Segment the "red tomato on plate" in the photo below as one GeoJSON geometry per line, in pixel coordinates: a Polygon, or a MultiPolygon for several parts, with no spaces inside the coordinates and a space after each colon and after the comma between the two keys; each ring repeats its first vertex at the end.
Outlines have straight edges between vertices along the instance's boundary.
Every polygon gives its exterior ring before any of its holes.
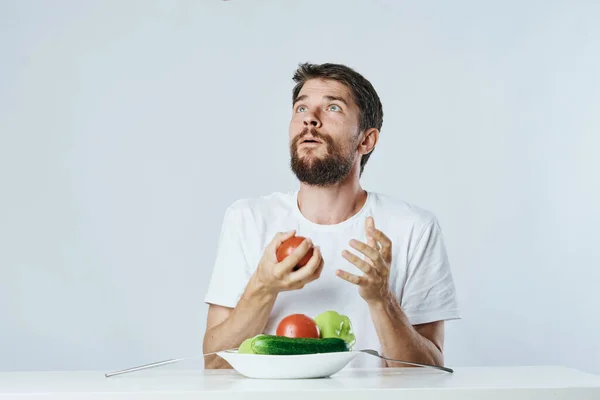
{"type": "Polygon", "coordinates": [[[294,338],[320,338],[320,333],[318,327],[314,320],[305,314],[292,314],[282,319],[279,324],[276,331],[276,336],[284,336],[294,338]]]}
{"type": "MultiPolygon", "coordinates": [[[[305,239],[305,237],[299,236],[293,236],[282,242],[278,248],[276,254],[278,262],[282,261],[294,251],[305,239]]],[[[312,256],[314,251],[315,250],[311,247],[305,255],[297,264],[295,269],[306,265],[312,256]]]]}

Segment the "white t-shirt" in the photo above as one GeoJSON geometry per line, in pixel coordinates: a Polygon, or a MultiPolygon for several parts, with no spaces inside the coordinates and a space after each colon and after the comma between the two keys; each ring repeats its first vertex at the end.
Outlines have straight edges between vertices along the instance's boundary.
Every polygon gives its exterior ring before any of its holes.
{"type": "MultiPolygon", "coordinates": [[[[301,313],[314,318],[323,311],[332,310],[349,317],[356,337],[355,349],[371,348],[380,351],[381,347],[366,302],[358,295],[358,287],[336,276],[335,270],[339,268],[361,276],[362,272],[340,254],[346,249],[362,258],[362,254],[350,247],[349,242],[352,238],[365,242],[365,223],[368,216],[374,217],[375,227],[385,233],[392,241],[392,263],[389,279],[390,288],[412,325],[460,318],[454,284],[440,228],[434,214],[420,208],[384,194],[368,192],[367,201],[359,212],[352,217],[338,224],[322,225],[310,221],[301,214],[297,201],[298,191],[293,191],[237,201],[226,210],[218,245],[216,259],[205,302],[232,308],[237,304],[266,247],[276,233],[296,229],[296,235],[310,237],[314,244],[321,247],[324,265],[320,278],[307,284],[300,290],[281,292],[278,296],[264,333],[274,334],[279,321],[288,314],[301,313]]],[[[363,354],[356,357],[349,367],[375,367],[383,365],[378,358],[363,354]]]]}

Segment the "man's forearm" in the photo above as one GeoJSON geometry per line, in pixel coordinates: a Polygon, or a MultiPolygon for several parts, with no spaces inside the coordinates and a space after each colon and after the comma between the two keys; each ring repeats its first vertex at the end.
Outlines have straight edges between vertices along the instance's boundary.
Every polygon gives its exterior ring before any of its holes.
{"type": "MultiPolygon", "coordinates": [[[[243,295],[238,303],[227,319],[207,332],[203,348],[205,354],[208,353],[239,347],[242,341],[263,332],[271,312],[277,296],[262,289],[256,284],[254,279],[251,279],[243,295]]],[[[226,368],[232,368],[227,362],[217,355],[205,356],[205,368],[209,369],[226,368]]]]}
{"type": "MultiPolygon", "coordinates": [[[[370,312],[377,334],[382,346],[383,355],[387,357],[411,362],[431,364],[443,366],[443,353],[434,343],[419,333],[410,323],[396,300],[390,296],[385,300],[369,305],[370,312]]],[[[386,362],[389,367],[400,367],[404,365],[392,362],[386,362]]]]}

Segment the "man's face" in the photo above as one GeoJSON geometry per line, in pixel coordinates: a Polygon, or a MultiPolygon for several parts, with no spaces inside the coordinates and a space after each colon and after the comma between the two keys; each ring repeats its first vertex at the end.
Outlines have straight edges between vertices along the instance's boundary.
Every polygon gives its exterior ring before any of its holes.
{"type": "Polygon", "coordinates": [[[329,80],[313,79],[307,81],[303,86],[293,106],[293,113],[289,130],[290,144],[291,168],[301,182],[317,186],[327,186],[338,183],[347,177],[358,157],[357,148],[360,139],[359,120],[359,111],[351,96],[349,89],[340,82],[329,80]]]}

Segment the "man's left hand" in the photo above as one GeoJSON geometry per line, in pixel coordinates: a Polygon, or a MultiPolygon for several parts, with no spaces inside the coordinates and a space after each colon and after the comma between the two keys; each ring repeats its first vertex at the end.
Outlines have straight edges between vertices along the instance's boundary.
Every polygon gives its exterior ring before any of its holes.
{"type": "Polygon", "coordinates": [[[373,304],[385,300],[389,295],[389,274],[392,258],[392,242],[384,233],[375,228],[373,218],[368,216],[366,223],[366,230],[367,244],[354,239],[350,241],[350,246],[366,256],[364,260],[346,250],[342,252],[343,257],[353,264],[365,274],[361,276],[355,275],[342,270],[336,270],[337,276],[349,282],[359,286],[359,293],[362,298],[369,303],[373,304]]]}

